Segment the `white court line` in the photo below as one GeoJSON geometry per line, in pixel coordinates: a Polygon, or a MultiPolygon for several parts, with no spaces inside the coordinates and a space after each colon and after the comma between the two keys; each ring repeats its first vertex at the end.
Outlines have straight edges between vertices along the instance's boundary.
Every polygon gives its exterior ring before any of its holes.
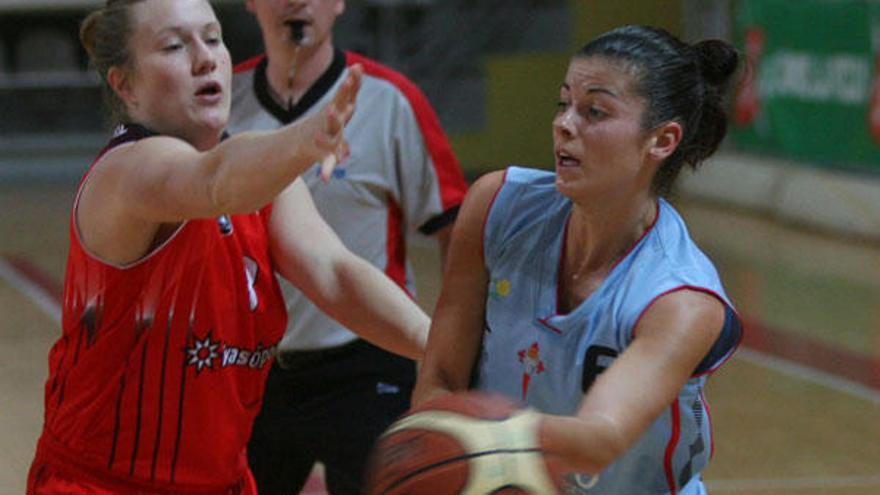
{"type": "Polygon", "coordinates": [[[30,277],[20,271],[0,255],[0,277],[18,290],[39,307],[44,313],[50,317],[57,323],[61,323],[61,308],[56,298],[42,287],[34,282],[30,277]]]}
{"type": "Polygon", "coordinates": [[[880,392],[850,380],[781,358],[750,349],[742,347],[736,352],[735,356],[755,364],[768,368],[786,375],[820,385],[864,400],[880,406],[880,392]]]}
{"type": "Polygon", "coordinates": [[[706,486],[710,493],[739,492],[750,493],[765,490],[783,490],[787,493],[796,490],[838,489],[857,488],[880,488],[880,475],[876,476],[853,476],[775,479],[727,480],[718,480],[706,481],[706,486]]]}

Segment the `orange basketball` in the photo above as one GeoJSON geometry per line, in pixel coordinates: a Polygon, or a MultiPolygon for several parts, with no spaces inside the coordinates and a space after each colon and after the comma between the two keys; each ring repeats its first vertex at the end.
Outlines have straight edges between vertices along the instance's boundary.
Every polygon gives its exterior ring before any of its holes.
{"type": "Polygon", "coordinates": [[[562,492],[564,469],[561,463],[545,456],[538,445],[535,415],[526,412],[504,398],[477,392],[462,392],[444,395],[413,409],[386,431],[375,446],[368,468],[367,481],[369,495],[533,494],[550,495],[562,492]]]}

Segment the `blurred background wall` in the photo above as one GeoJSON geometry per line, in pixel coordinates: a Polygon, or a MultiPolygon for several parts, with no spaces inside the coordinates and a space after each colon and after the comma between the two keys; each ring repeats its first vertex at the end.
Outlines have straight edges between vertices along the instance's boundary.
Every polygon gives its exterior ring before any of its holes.
{"type": "MultiPolygon", "coordinates": [[[[622,24],[647,23],[661,26],[690,40],[716,36],[736,42],[749,64],[732,107],[732,132],[716,162],[724,163],[683,182],[683,191],[771,213],[780,219],[880,240],[880,206],[876,186],[880,167],[880,89],[875,88],[880,19],[877,3],[865,0],[619,0],[614,2],[571,0],[350,0],[335,32],[339,45],[377,58],[415,79],[433,102],[470,176],[512,163],[540,166],[550,164],[550,119],[569,54],[598,33],[622,24]],[[735,179],[742,187],[726,187],[735,179]]],[[[77,40],[78,23],[97,0],[1,0],[0,5],[0,178],[7,180],[34,178],[66,181],[78,176],[107,133],[98,78],[88,70],[86,57],[77,40]]],[[[214,0],[235,62],[260,53],[259,31],[242,0],[214,0]]]]}

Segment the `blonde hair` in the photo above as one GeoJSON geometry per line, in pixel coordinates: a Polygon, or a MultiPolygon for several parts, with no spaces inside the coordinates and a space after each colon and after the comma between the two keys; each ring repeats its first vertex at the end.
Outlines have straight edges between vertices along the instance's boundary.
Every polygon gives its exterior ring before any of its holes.
{"type": "Polygon", "coordinates": [[[131,19],[129,13],[130,7],[144,0],[107,0],[105,6],[90,13],[83,21],[80,26],[79,37],[82,45],[88,54],[92,66],[100,76],[104,84],[105,101],[109,109],[114,125],[128,119],[126,108],[123,102],[109,85],[107,78],[108,71],[112,67],[123,67],[130,66],[132,59],[129,40],[132,34],[131,19]]]}

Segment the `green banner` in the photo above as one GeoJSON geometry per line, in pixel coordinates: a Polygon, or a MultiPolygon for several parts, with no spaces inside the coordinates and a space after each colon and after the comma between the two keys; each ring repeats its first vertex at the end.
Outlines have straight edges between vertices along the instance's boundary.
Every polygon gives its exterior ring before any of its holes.
{"type": "Polygon", "coordinates": [[[760,151],[826,165],[863,168],[880,173],[880,83],[877,72],[880,59],[880,2],[865,0],[741,0],[738,4],[736,36],[749,67],[737,91],[732,113],[732,135],[738,148],[760,151]]]}

